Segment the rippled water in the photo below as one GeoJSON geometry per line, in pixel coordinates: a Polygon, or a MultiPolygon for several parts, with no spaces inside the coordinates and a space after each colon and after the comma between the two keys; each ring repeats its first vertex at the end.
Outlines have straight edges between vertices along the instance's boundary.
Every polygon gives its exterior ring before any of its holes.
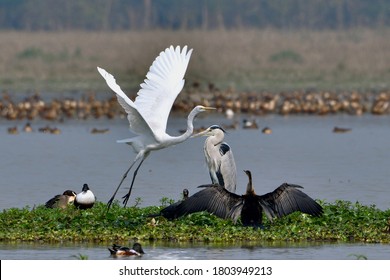
{"type": "MultiPolygon", "coordinates": [[[[255,190],[260,194],[271,191],[284,182],[302,185],[306,193],[314,198],[332,202],[338,199],[377,205],[381,210],[390,208],[389,172],[390,168],[390,117],[366,115],[362,117],[340,115],[323,117],[293,116],[289,117],[271,116],[257,119],[260,128],[268,126],[274,131],[269,135],[262,134],[260,130],[230,130],[226,138],[233,150],[238,170],[238,182],[237,193],[244,193],[246,185],[246,175],[240,170],[249,169],[253,172],[255,190]],[[352,128],[351,132],[343,134],[331,133],[334,126],[352,128]]],[[[55,125],[63,131],[60,135],[49,135],[36,132],[38,127],[46,125],[46,122],[32,122],[35,132],[7,135],[7,127],[17,125],[21,128],[25,122],[0,122],[1,159],[0,164],[0,209],[44,204],[49,198],[68,189],[80,191],[83,183],[88,183],[100,201],[107,202],[135,155],[127,145],[115,143],[117,139],[128,138],[127,120],[112,120],[66,121],[55,125]],[[110,133],[96,135],[89,132],[94,128],[110,128],[110,133]]],[[[196,186],[210,182],[202,151],[204,138],[195,138],[174,147],[152,153],[140,169],[132,193],[131,204],[138,197],[142,198],[141,206],[159,205],[162,197],[178,199],[184,186],[190,190],[190,194],[197,191],[196,186]]],[[[370,255],[373,259],[386,258],[390,247],[386,245],[336,244],[309,245],[301,246],[255,247],[252,251],[239,246],[218,248],[213,246],[191,247],[168,249],[163,246],[151,247],[147,250],[155,250],[158,257],[167,254],[158,252],[166,249],[175,258],[195,257],[203,258],[215,251],[219,258],[225,258],[227,254],[236,258],[315,258],[320,259],[335,258],[346,259],[349,251],[370,255]]],[[[25,251],[18,247],[15,251],[3,243],[0,253],[9,258],[40,258],[42,252],[44,258],[52,258],[51,253],[57,254],[57,248],[48,246],[28,247],[25,251]]],[[[217,124],[223,125],[231,122],[216,115],[207,115],[196,120],[195,127],[217,124]]],[[[168,125],[170,134],[179,134],[179,130],[186,127],[185,117],[171,118],[168,125]]],[[[106,249],[96,246],[86,249],[91,258],[107,258],[106,249]]],[[[61,259],[76,253],[83,253],[83,246],[61,248],[61,259]]],[[[125,194],[130,183],[130,177],[117,195],[118,199],[125,194]]]]}
{"type": "Polygon", "coordinates": [[[172,260],[208,259],[212,260],[219,259],[274,259],[309,260],[313,259],[320,260],[355,260],[360,256],[364,256],[371,260],[390,259],[390,245],[366,244],[312,243],[281,243],[267,243],[261,244],[245,243],[234,245],[209,244],[197,243],[196,244],[188,243],[181,244],[175,243],[159,243],[143,244],[143,248],[146,253],[141,257],[111,257],[107,248],[112,244],[103,245],[89,244],[58,244],[54,245],[40,244],[0,244],[0,255],[1,259],[17,260],[18,259],[32,259],[43,260],[48,259],[61,260],[78,259],[80,255],[88,257],[91,260],[131,259],[153,260],[151,259],[172,260]]]}

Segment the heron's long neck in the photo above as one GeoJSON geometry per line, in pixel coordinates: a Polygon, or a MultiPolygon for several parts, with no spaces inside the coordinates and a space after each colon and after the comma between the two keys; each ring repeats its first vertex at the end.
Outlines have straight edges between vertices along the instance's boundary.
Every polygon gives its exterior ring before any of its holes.
{"type": "Polygon", "coordinates": [[[199,112],[194,108],[189,114],[187,118],[187,128],[185,132],[181,135],[173,138],[175,143],[180,143],[184,141],[190,137],[192,135],[193,131],[193,123],[194,119],[199,112]]]}

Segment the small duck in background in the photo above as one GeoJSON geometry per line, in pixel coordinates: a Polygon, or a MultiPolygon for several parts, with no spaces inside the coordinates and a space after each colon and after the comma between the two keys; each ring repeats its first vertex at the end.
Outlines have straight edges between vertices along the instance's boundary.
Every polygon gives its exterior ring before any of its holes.
{"type": "Polygon", "coordinates": [[[256,120],[253,119],[253,120],[244,119],[243,122],[243,128],[246,129],[258,129],[258,124],[257,126],[256,120]]]}
{"type": "Polygon", "coordinates": [[[348,128],[344,128],[335,126],[333,129],[333,132],[336,133],[346,133],[351,131],[353,129],[348,128]]]}
{"type": "Polygon", "coordinates": [[[92,208],[96,200],[96,198],[92,191],[89,188],[88,184],[84,184],[82,190],[82,192],[78,193],[75,198],[74,203],[75,206],[80,209],[87,209],[92,208]]]}
{"type": "Polygon", "coordinates": [[[233,119],[235,114],[233,110],[229,108],[227,110],[226,108],[225,115],[227,119],[233,119]]]}
{"type": "Polygon", "coordinates": [[[109,129],[108,128],[104,129],[93,128],[91,131],[91,134],[104,134],[109,132],[109,129]]]}
{"type": "Polygon", "coordinates": [[[45,207],[48,208],[59,208],[64,209],[74,202],[75,198],[76,198],[76,194],[74,191],[70,190],[66,190],[62,195],[57,195],[52,198],[45,203],[45,207]]]}
{"type": "Polygon", "coordinates": [[[272,134],[272,129],[269,127],[265,127],[262,129],[262,133],[265,134],[272,134]]]}
{"type": "Polygon", "coordinates": [[[33,131],[33,130],[31,125],[28,121],[23,128],[23,131],[29,133],[33,131]]]}
{"type": "Polygon", "coordinates": [[[120,246],[121,245],[112,244],[114,245],[110,248],[107,249],[110,251],[111,256],[140,256],[143,254],[145,254],[140,243],[134,243],[134,244],[132,248],[120,246]]]}
{"type": "Polygon", "coordinates": [[[14,135],[19,134],[19,132],[17,126],[13,126],[15,127],[10,127],[6,130],[8,130],[8,134],[12,134],[14,135]]]}

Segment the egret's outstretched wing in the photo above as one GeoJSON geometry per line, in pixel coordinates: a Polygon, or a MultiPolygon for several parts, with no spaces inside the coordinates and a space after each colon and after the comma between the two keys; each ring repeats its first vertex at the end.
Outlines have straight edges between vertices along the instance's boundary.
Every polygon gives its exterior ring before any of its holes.
{"type": "Polygon", "coordinates": [[[130,128],[133,132],[139,135],[154,135],[150,127],[145,120],[138,110],[136,106],[132,100],[127,97],[127,96],[116,82],[115,78],[109,73],[105,70],[101,68],[97,67],[99,72],[106,81],[107,85],[116,93],[119,104],[122,106],[128,115],[127,117],[129,122],[130,128]]]}
{"type": "Polygon", "coordinates": [[[172,45],[171,47],[160,53],[151,66],[146,76],[147,77],[142,84],[134,103],[138,111],[144,118],[150,127],[156,135],[160,135],[164,134],[166,130],[167,120],[173,104],[176,98],[184,86],[184,76],[192,53],[192,49],[187,52],[187,46],[184,46],[181,51],[178,45],[175,49],[172,45]]]}

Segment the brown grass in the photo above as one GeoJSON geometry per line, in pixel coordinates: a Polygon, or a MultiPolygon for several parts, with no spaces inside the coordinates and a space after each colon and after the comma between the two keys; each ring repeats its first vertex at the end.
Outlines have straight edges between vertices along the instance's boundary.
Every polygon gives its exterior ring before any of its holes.
{"type": "Polygon", "coordinates": [[[169,45],[188,44],[194,51],[186,77],[187,81],[191,84],[196,81],[204,85],[212,83],[221,88],[231,87],[240,90],[260,91],[265,90],[277,91],[312,88],[323,89],[345,89],[390,88],[390,30],[365,30],[347,31],[300,31],[290,32],[270,30],[210,31],[182,31],[112,32],[108,33],[92,32],[38,33],[0,32],[0,90],[18,91],[29,90],[51,91],[86,90],[108,90],[96,70],[96,66],[101,66],[116,76],[119,83],[126,89],[135,89],[143,79],[151,63],[158,53],[169,45]]]}

